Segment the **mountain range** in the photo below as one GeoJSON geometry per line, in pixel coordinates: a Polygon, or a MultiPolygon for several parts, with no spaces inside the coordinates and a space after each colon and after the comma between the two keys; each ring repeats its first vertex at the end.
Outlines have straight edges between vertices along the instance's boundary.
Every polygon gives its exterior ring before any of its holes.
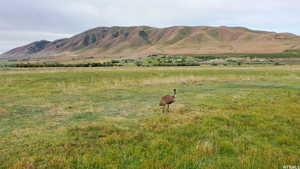
{"type": "Polygon", "coordinates": [[[114,26],[116,27],[100,27],[92,29],[69,38],[57,40],[51,42],[46,40],[37,41],[27,45],[13,49],[1,55],[0,58],[16,59],[21,58],[70,57],[89,57],[118,56],[131,57],[146,56],[152,54],[209,54],[232,53],[279,53],[291,49],[300,49],[300,37],[290,33],[279,33],[273,32],[252,30],[244,27],[229,27],[223,26],[219,27],[199,26],[189,27],[191,26],[177,26],[165,28],[157,28],[145,26],[123,27],[114,26]]]}

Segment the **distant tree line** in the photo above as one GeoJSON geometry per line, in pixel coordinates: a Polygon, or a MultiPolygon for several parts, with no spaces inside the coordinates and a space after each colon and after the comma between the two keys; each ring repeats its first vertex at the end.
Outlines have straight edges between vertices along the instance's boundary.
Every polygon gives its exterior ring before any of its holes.
{"type": "Polygon", "coordinates": [[[136,66],[143,66],[147,67],[152,66],[200,66],[200,63],[197,61],[191,58],[184,56],[177,56],[161,54],[153,54],[141,59],[135,61],[136,66]]]}
{"type": "Polygon", "coordinates": [[[248,58],[252,59],[257,58],[274,59],[279,58],[300,58],[300,51],[296,50],[287,50],[281,53],[273,53],[251,54],[252,53],[246,54],[221,54],[211,55],[207,55],[191,56],[194,58],[201,59],[207,61],[205,60],[222,59],[231,57],[238,58],[248,58]]]}
{"type": "Polygon", "coordinates": [[[200,63],[194,62],[187,62],[185,63],[160,63],[154,64],[151,66],[200,66],[200,63]]]}
{"type": "Polygon", "coordinates": [[[85,63],[71,64],[53,63],[20,63],[5,65],[7,67],[26,68],[39,67],[109,67],[118,66],[122,66],[121,64],[117,64],[112,62],[105,62],[103,63],[85,63]]]}
{"type": "Polygon", "coordinates": [[[200,66],[200,63],[196,62],[156,62],[152,63],[146,62],[146,63],[142,61],[139,61],[135,62],[136,66],[147,66],[145,67],[150,66],[200,66]]]}

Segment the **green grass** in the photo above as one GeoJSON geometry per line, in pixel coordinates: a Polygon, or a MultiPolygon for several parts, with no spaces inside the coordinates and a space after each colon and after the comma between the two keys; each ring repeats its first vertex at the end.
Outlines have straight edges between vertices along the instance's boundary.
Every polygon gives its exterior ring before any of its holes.
{"type": "Polygon", "coordinates": [[[300,165],[300,67],[280,66],[279,67],[207,68],[87,68],[76,68],[4,69],[0,71],[0,168],[76,168],[80,169],[91,168],[132,168],[170,168],[187,169],[198,168],[225,169],[229,168],[242,169],[259,169],[281,168],[285,165],[300,165]],[[173,87],[178,90],[177,102],[171,106],[171,112],[167,114],[162,114],[158,104],[160,97],[165,94],[171,94],[173,87]]]}

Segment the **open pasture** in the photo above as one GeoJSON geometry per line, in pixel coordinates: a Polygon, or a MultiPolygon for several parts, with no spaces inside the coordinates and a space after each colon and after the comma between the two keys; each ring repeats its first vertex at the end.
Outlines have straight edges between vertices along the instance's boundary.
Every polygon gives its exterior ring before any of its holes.
{"type": "Polygon", "coordinates": [[[281,168],[285,165],[300,166],[300,66],[275,66],[273,67],[236,67],[176,68],[172,67],[166,68],[70,68],[4,69],[0,70],[0,168],[30,169],[37,168],[74,168],[83,169],[87,168],[144,169],[150,168],[187,169],[199,168],[214,169],[230,168],[239,169],[264,169],[281,168]],[[158,104],[161,96],[172,93],[173,88],[177,88],[177,95],[176,102],[170,106],[170,113],[162,114],[158,104]]]}

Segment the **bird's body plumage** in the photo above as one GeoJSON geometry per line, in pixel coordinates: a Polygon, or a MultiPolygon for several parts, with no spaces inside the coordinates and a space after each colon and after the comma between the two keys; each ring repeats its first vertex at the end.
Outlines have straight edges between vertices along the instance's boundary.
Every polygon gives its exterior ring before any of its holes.
{"type": "Polygon", "coordinates": [[[175,102],[176,94],[176,89],[172,90],[174,91],[174,95],[173,96],[169,95],[163,96],[160,101],[159,105],[162,106],[163,106],[163,113],[165,109],[166,104],[167,106],[167,111],[169,111],[169,105],[175,102]]]}
{"type": "Polygon", "coordinates": [[[167,95],[162,97],[160,102],[160,106],[165,106],[167,104],[171,104],[175,102],[175,97],[173,96],[167,95]]]}

